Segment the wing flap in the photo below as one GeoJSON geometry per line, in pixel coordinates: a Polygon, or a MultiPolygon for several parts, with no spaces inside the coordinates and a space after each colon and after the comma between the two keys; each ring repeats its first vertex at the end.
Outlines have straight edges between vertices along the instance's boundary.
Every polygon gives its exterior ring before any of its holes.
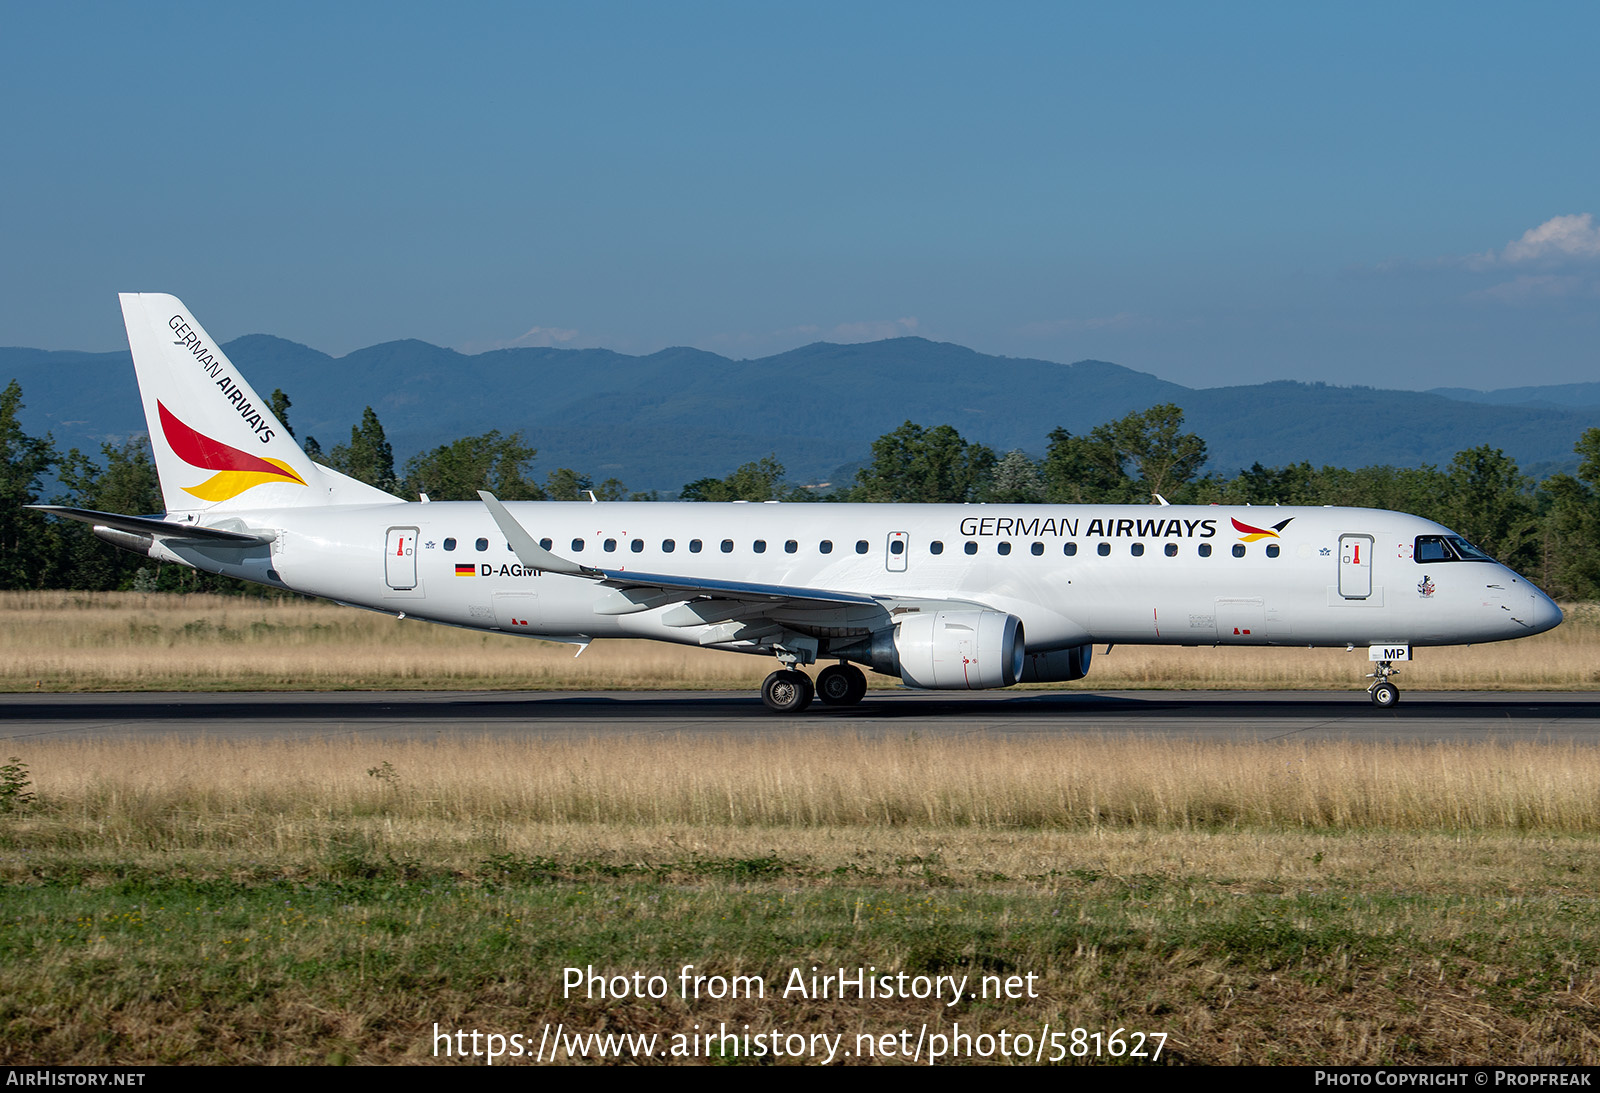
{"type": "Polygon", "coordinates": [[[601,570],[600,574],[604,583],[620,589],[654,589],[749,603],[830,605],[862,605],[879,606],[874,596],[797,586],[719,580],[699,577],[687,577],[626,571],[601,570]]]}

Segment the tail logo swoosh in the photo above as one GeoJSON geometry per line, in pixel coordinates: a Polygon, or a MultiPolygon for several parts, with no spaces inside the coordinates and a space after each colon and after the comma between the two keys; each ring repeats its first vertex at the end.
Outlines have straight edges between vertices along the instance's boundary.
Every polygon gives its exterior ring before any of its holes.
{"type": "Polygon", "coordinates": [[[291,482],[302,486],[307,484],[291,467],[279,460],[256,456],[206,436],[184,423],[158,401],[159,418],[165,439],[175,454],[186,463],[201,469],[218,472],[196,486],[184,487],[184,491],[205,501],[216,502],[230,499],[257,485],[273,482],[291,482]]]}

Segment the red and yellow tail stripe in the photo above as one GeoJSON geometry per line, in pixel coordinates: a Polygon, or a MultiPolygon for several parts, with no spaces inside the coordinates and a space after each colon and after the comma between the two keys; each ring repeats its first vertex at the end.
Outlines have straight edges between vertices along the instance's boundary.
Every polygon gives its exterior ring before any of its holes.
{"type": "Polygon", "coordinates": [[[255,456],[202,434],[184,423],[158,401],[158,411],[163,433],[169,446],[184,462],[199,468],[219,472],[194,487],[183,487],[185,492],[206,501],[217,502],[230,499],[255,486],[271,482],[290,482],[304,486],[305,482],[294,470],[282,461],[255,456]]]}

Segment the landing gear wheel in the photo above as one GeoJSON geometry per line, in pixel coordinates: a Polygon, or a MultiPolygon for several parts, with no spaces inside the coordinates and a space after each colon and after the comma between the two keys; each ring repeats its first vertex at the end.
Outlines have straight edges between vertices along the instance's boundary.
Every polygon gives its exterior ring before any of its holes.
{"type": "Polygon", "coordinates": [[[817,676],[816,687],[817,697],[827,706],[848,706],[858,703],[864,695],[867,687],[865,675],[859,669],[847,664],[838,664],[825,669],[817,676]]]}
{"type": "Polygon", "coordinates": [[[1390,680],[1395,671],[1393,661],[1383,660],[1376,663],[1372,676],[1373,682],[1368,689],[1373,703],[1377,708],[1385,709],[1393,707],[1399,701],[1399,689],[1390,680]]]}
{"type": "Polygon", "coordinates": [[[809,677],[797,670],[787,669],[773,672],[764,681],[761,691],[762,699],[767,708],[777,713],[797,713],[806,709],[813,699],[814,689],[809,677]]]}

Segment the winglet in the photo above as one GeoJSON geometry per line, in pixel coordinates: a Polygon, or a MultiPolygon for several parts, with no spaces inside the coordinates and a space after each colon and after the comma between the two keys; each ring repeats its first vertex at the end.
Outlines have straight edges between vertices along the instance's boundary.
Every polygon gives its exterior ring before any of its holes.
{"type": "Polygon", "coordinates": [[[548,572],[596,578],[605,576],[601,571],[561,558],[540,546],[493,494],[486,491],[477,491],[520,562],[525,566],[548,572]]]}

